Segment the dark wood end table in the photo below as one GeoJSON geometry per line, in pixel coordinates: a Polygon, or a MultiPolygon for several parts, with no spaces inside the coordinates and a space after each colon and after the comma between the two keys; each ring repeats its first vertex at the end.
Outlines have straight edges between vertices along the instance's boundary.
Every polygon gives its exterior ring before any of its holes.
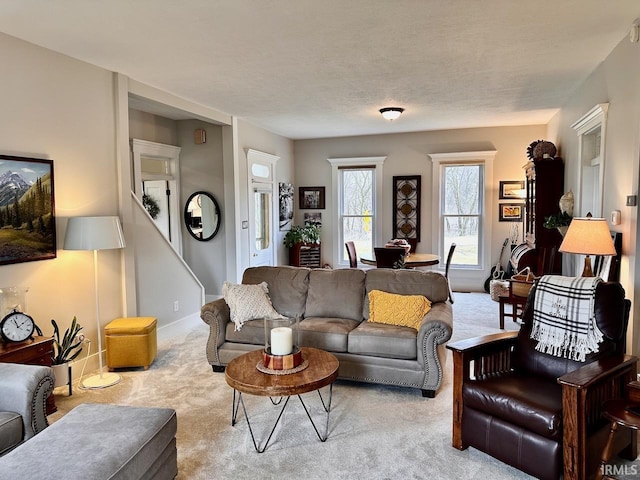
{"type": "Polygon", "coordinates": [[[339,364],[335,356],[322,350],[302,346],[302,356],[310,364],[303,370],[296,373],[281,375],[262,373],[255,367],[262,359],[263,350],[259,349],[240,356],[232,360],[225,369],[225,378],[229,386],[234,389],[232,411],[232,425],[235,425],[239,408],[241,405],[252,438],[255,450],[259,453],[264,452],[288,403],[291,396],[297,395],[320,441],[325,442],[328,436],[329,418],[330,413],[333,383],[337,377],[339,364]],[[245,405],[242,397],[243,393],[253,395],[270,397],[272,405],[278,405],[286,398],[273,427],[264,445],[260,448],[254,436],[245,405]],[[326,423],[324,435],[320,434],[300,394],[317,391],[326,414],[326,423]],[[325,386],[329,386],[329,398],[326,404],[319,390],[325,386]],[[281,397],[276,402],[272,397],[281,397]]]}
{"type": "Polygon", "coordinates": [[[635,430],[640,430],[640,415],[629,412],[627,408],[634,406],[640,407],[640,403],[635,403],[625,399],[618,399],[605,402],[602,406],[602,416],[611,422],[609,436],[603,452],[600,467],[595,475],[596,480],[605,479],[613,480],[613,477],[609,476],[607,470],[608,462],[612,455],[612,449],[615,435],[620,425],[621,426],[635,430]]]}
{"type": "Polygon", "coordinates": [[[511,318],[515,324],[517,320],[522,318],[527,299],[527,297],[522,297],[506,294],[499,295],[499,309],[500,315],[499,317],[500,329],[504,329],[505,321],[505,317],[511,318]],[[506,305],[511,305],[511,311],[506,311],[506,305]]]}

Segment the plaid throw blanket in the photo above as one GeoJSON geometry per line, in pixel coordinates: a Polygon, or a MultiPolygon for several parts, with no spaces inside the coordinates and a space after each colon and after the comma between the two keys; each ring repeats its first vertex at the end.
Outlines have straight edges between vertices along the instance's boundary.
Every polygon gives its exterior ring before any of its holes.
{"type": "Polygon", "coordinates": [[[532,329],[530,337],[538,342],[536,350],[552,355],[579,361],[585,361],[586,354],[596,351],[603,337],[596,324],[594,309],[596,287],[601,280],[599,277],[569,277],[549,275],[544,275],[538,282],[534,300],[533,320],[532,329]]]}

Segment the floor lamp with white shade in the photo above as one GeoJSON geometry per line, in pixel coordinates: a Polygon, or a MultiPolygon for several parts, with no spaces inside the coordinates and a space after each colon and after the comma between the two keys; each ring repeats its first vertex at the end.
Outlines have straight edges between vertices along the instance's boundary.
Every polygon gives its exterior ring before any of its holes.
{"type": "Polygon", "coordinates": [[[78,250],[93,251],[94,267],[94,285],[98,344],[99,374],[89,377],[82,382],[83,387],[89,389],[105,388],[120,382],[121,376],[116,373],[103,371],[101,331],[98,280],[98,250],[125,248],[124,237],[118,216],[93,216],[91,217],[71,217],[68,222],[66,232],[64,246],[64,250],[78,250]]]}

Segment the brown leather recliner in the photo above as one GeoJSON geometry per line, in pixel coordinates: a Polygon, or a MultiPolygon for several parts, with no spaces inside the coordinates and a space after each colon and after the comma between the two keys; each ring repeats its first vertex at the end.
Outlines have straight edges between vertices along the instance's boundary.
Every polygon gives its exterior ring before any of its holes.
{"type": "MultiPolygon", "coordinates": [[[[523,317],[523,325],[520,331],[495,334],[456,342],[447,346],[453,353],[454,364],[453,407],[453,446],[461,450],[472,446],[520,470],[542,479],[558,479],[564,473],[564,479],[586,479],[595,474],[608,433],[607,424],[601,416],[600,407],[607,399],[624,397],[626,384],[636,378],[637,357],[624,355],[630,303],[619,283],[600,283],[596,290],[595,312],[597,324],[605,337],[598,351],[589,355],[584,363],[548,355],[535,350],[536,341],[530,339],[535,285],[530,292],[523,317]]],[[[617,435],[615,453],[624,450],[625,457],[633,459],[637,456],[636,436],[627,429],[620,429],[617,435]]]]}

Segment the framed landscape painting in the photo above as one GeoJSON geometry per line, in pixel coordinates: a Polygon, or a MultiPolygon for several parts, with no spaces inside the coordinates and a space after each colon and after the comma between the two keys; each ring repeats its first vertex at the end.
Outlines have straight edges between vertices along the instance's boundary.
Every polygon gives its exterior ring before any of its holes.
{"type": "Polygon", "coordinates": [[[524,203],[503,203],[499,205],[499,221],[518,222],[523,221],[523,217],[524,203]]]}
{"type": "Polygon", "coordinates": [[[512,181],[499,181],[499,199],[521,199],[525,198],[525,182],[522,180],[516,180],[512,181]]]}
{"type": "Polygon", "coordinates": [[[56,242],[54,200],[53,162],[49,160],[0,155],[0,265],[56,258],[56,242]]]}

